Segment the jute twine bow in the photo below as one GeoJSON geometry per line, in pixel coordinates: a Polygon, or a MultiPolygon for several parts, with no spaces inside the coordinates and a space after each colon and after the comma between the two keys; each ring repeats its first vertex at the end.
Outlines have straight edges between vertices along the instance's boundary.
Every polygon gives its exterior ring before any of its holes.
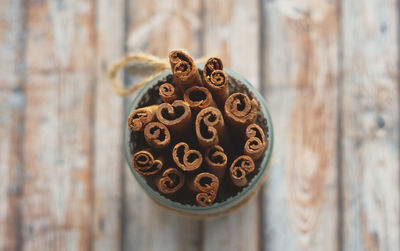
{"type": "MultiPolygon", "coordinates": [[[[140,52],[136,53],[132,53],[128,54],[111,65],[110,70],[109,68],[108,76],[114,89],[115,93],[121,96],[125,96],[130,94],[141,88],[162,72],[170,68],[170,64],[168,59],[162,59],[158,57],[148,54],[140,52]],[[117,80],[117,75],[118,71],[122,69],[126,66],[133,62],[137,63],[131,67],[136,67],[144,64],[153,68],[154,68],[154,73],[151,75],[146,77],[140,81],[133,84],[126,88],[124,88],[122,83],[117,80]]],[[[209,57],[203,57],[195,61],[198,63],[205,63],[209,57]]]]}

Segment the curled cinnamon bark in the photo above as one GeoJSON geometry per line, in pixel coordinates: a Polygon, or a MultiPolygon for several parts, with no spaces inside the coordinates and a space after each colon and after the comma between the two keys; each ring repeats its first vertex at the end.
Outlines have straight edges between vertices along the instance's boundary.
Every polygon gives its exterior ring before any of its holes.
{"type": "Polygon", "coordinates": [[[199,143],[202,148],[207,148],[220,143],[222,138],[226,135],[226,129],[224,125],[224,120],[222,115],[220,111],[216,108],[212,107],[208,107],[200,111],[196,117],[195,126],[196,135],[199,143]]]}
{"type": "Polygon", "coordinates": [[[258,125],[254,123],[252,124],[251,124],[247,127],[245,132],[246,136],[246,141],[244,147],[244,154],[250,156],[254,161],[260,159],[263,154],[266,147],[266,142],[264,132],[262,128],[258,125]]]}
{"type": "Polygon", "coordinates": [[[207,62],[204,67],[203,74],[206,86],[209,88],[218,103],[223,104],[229,95],[228,84],[228,76],[223,70],[222,72],[223,66],[221,59],[215,57],[211,57],[207,62]]]}
{"type": "Polygon", "coordinates": [[[230,176],[233,183],[235,185],[239,187],[243,187],[247,185],[248,183],[248,179],[247,181],[246,175],[254,171],[255,167],[254,160],[253,162],[252,158],[246,155],[241,155],[243,156],[240,156],[234,160],[230,167],[230,176]]]}
{"type": "Polygon", "coordinates": [[[153,155],[149,152],[144,150],[138,152],[133,155],[132,164],[134,169],[139,173],[145,176],[155,174],[160,171],[163,165],[163,163],[161,159],[154,159],[153,155]]]}
{"type": "Polygon", "coordinates": [[[177,164],[176,165],[184,171],[193,171],[198,169],[201,165],[203,161],[203,158],[201,153],[197,150],[190,149],[187,143],[183,142],[179,142],[181,143],[176,144],[173,149],[172,154],[173,161],[177,164]]]}
{"type": "Polygon", "coordinates": [[[153,105],[147,107],[139,108],[133,111],[128,118],[128,124],[132,131],[142,131],[147,124],[155,120],[156,120],[156,113],[158,106],[159,105],[153,105]]]}
{"type": "Polygon", "coordinates": [[[170,133],[168,129],[165,125],[160,122],[152,122],[148,124],[147,124],[145,128],[144,129],[144,137],[146,141],[152,148],[157,149],[162,149],[166,148],[169,144],[171,139],[170,133]]]}
{"type": "Polygon", "coordinates": [[[182,92],[186,89],[192,86],[197,85],[202,85],[199,73],[195,64],[192,58],[186,53],[182,51],[178,50],[174,50],[169,54],[169,58],[173,74],[173,82],[182,92]]]}
{"type": "Polygon", "coordinates": [[[240,130],[245,128],[256,120],[258,109],[258,102],[254,99],[250,99],[246,94],[240,93],[235,93],[230,95],[226,101],[224,106],[225,116],[232,128],[236,130],[240,130]]]}
{"type": "Polygon", "coordinates": [[[176,100],[171,104],[167,103],[163,103],[159,105],[156,114],[158,120],[162,123],[167,126],[170,131],[177,132],[187,132],[190,125],[192,115],[191,114],[191,110],[188,104],[181,100],[176,100]]]}
{"type": "Polygon", "coordinates": [[[184,101],[188,103],[194,113],[198,113],[199,111],[203,109],[211,106],[215,107],[216,106],[212,96],[210,92],[207,88],[198,86],[194,86],[187,89],[184,94],[184,101]]]}
{"type": "Polygon", "coordinates": [[[214,174],[206,172],[204,172],[197,175],[196,176],[192,184],[188,184],[193,187],[191,189],[197,192],[196,199],[196,203],[200,206],[208,206],[212,204],[215,200],[219,187],[219,179],[214,174]]]}
{"type": "Polygon", "coordinates": [[[159,88],[159,95],[162,100],[167,103],[171,103],[178,98],[178,92],[172,84],[168,83],[163,83],[159,88]]]}
{"type": "Polygon", "coordinates": [[[164,171],[161,175],[157,177],[156,181],[156,185],[158,189],[161,193],[168,194],[174,193],[176,192],[183,186],[184,182],[184,177],[182,173],[183,172],[181,172],[175,168],[168,168],[168,169],[164,171]]]}
{"type": "Polygon", "coordinates": [[[204,68],[203,75],[206,80],[206,76],[208,76],[215,70],[222,70],[223,68],[223,63],[221,59],[217,57],[213,57],[209,58],[204,66],[204,68]]]}
{"type": "Polygon", "coordinates": [[[206,150],[204,156],[206,166],[221,180],[222,180],[225,174],[225,171],[227,163],[227,157],[225,153],[223,148],[219,145],[214,145],[206,150]]]}

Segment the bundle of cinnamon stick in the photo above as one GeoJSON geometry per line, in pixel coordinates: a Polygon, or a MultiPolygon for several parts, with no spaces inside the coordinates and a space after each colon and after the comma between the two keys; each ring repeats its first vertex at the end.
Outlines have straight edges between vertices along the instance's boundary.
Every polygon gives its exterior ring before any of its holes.
{"type": "Polygon", "coordinates": [[[133,153],[132,164],[134,170],[143,176],[149,185],[167,197],[183,204],[195,204],[199,206],[209,206],[216,202],[221,202],[237,194],[242,188],[246,186],[257,171],[259,163],[268,144],[265,130],[255,122],[258,115],[258,101],[241,92],[230,93],[229,85],[230,79],[224,71],[221,59],[214,57],[209,59],[202,70],[198,70],[192,58],[186,53],[176,49],[170,53],[169,58],[172,70],[172,77],[168,81],[157,86],[160,101],[147,106],[138,108],[131,113],[128,119],[128,124],[131,130],[131,140],[143,141],[139,148],[133,153]]]}

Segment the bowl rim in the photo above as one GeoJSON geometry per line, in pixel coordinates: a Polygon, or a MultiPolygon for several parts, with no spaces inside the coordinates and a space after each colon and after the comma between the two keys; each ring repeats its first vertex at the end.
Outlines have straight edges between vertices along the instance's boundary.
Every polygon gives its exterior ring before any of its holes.
{"type": "MultiPolygon", "coordinates": [[[[244,84],[254,96],[260,105],[259,107],[267,122],[267,128],[268,132],[266,136],[268,145],[263,158],[260,164],[259,172],[253,177],[247,186],[242,189],[239,193],[234,196],[228,198],[224,201],[215,203],[206,207],[202,207],[194,205],[186,205],[173,201],[159,193],[149,186],[144,178],[134,170],[131,160],[132,156],[130,152],[129,146],[130,130],[127,121],[128,117],[132,110],[136,108],[142,97],[146,92],[160,81],[173,72],[169,69],[168,69],[160,73],[143,87],[139,91],[129,106],[128,114],[125,114],[124,137],[123,141],[124,145],[125,158],[134,177],[141,187],[145,190],[148,195],[158,203],[172,210],[191,215],[202,215],[217,214],[229,209],[237,205],[251,195],[259,183],[263,181],[263,178],[267,171],[271,160],[274,142],[274,137],[273,126],[271,116],[268,108],[263,97],[259,92],[249,81],[239,74],[227,68],[223,68],[229,77],[232,77],[240,83],[244,84]]],[[[198,69],[203,69],[203,64],[197,65],[198,69]]]]}

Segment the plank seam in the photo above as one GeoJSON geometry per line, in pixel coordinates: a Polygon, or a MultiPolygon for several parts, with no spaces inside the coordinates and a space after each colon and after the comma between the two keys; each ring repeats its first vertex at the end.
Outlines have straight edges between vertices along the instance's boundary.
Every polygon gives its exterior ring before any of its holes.
{"type": "MultiPolygon", "coordinates": [[[[266,18],[264,8],[265,10],[265,4],[264,0],[258,0],[259,20],[259,59],[258,57],[259,65],[259,90],[265,99],[266,97],[266,87],[264,82],[265,78],[265,69],[264,65],[266,64],[265,55],[266,40],[265,37],[266,18]]],[[[266,244],[264,240],[264,236],[266,239],[266,232],[267,218],[264,214],[266,201],[265,198],[265,189],[266,185],[263,184],[259,192],[258,200],[259,206],[258,204],[259,216],[259,235],[258,242],[259,250],[262,251],[268,250],[266,244]]]]}
{"type": "MultiPolygon", "coordinates": [[[[98,47],[97,20],[97,0],[93,2],[94,13],[91,21],[94,32],[94,55],[92,65],[92,83],[91,90],[92,94],[90,108],[90,128],[92,128],[91,132],[90,147],[90,177],[90,192],[89,190],[90,198],[90,211],[95,213],[95,209],[96,187],[95,189],[96,173],[95,163],[96,157],[96,122],[97,92],[97,88],[98,78],[96,72],[96,63],[98,59],[98,53],[97,55],[98,47]]],[[[90,250],[94,250],[94,231],[96,223],[94,213],[90,217],[90,228],[88,248],[90,250]]]]}
{"type": "MultiPolygon", "coordinates": [[[[126,224],[126,216],[127,218],[126,209],[126,178],[124,174],[125,162],[124,155],[121,159],[120,178],[120,195],[121,193],[120,205],[121,215],[120,220],[120,250],[129,250],[129,247],[125,247],[124,242],[125,244],[125,233],[127,225],[126,224]]],[[[123,16],[124,14],[123,21],[124,25],[123,38],[123,54],[128,54],[128,45],[127,45],[129,29],[130,20],[129,15],[129,11],[130,7],[129,0],[124,0],[124,9],[123,16]]],[[[122,111],[123,113],[122,117],[125,118],[125,114],[127,113],[128,100],[125,96],[123,102],[123,107],[122,111]]],[[[128,75],[124,71],[123,76],[123,82],[126,87],[128,84],[128,75]]],[[[121,124],[121,130],[124,131],[124,123],[121,124]]],[[[121,136],[122,138],[122,142],[124,142],[124,132],[121,136]]],[[[123,144],[120,149],[123,150],[123,144]]]]}
{"type": "MultiPolygon", "coordinates": [[[[397,96],[399,96],[400,94],[400,59],[400,51],[399,47],[400,41],[400,15],[398,14],[400,10],[400,0],[396,0],[397,18],[397,65],[397,72],[396,76],[397,80],[397,96]]],[[[398,103],[398,117],[396,123],[397,121],[398,129],[398,135],[400,135],[400,98],[397,99],[398,103]]],[[[400,164],[400,150],[398,147],[398,161],[400,164]]],[[[400,190],[400,173],[399,171],[398,181],[399,187],[399,192],[400,190]]],[[[398,137],[398,146],[400,146],[400,137],[398,137]]],[[[398,238],[400,239],[400,232],[398,238]]],[[[397,223],[400,224],[400,222],[397,223]]]]}
{"type": "MultiPolygon", "coordinates": [[[[22,203],[24,195],[23,192],[24,184],[25,164],[26,162],[25,153],[22,147],[24,144],[24,133],[19,133],[17,138],[18,146],[18,155],[21,162],[21,167],[19,175],[17,182],[18,192],[17,222],[16,223],[17,227],[16,246],[16,251],[20,251],[23,250],[24,239],[23,234],[23,227],[24,223],[23,212],[23,203],[22,203]]],[[[26,96],[26,88],[25,90],[26,80],[26,34],[28,33],[27,18],[27,14],[29,6],[28,0],[21,1],[22,7],[22,25],[21,34],[19,34],[21,46],[20,55],[18,55],[19,62],[16,64],[21,67],[17,69],[20,76],[24,76],[19,79],[18,87],[19,91],[23,93],[24,97],[26,96]]],[[[21,118],[19,118],[21,127],[21,132],[25,132],[25,116],[27,113],[26,108],[26,103],[25,101],[22,110],[21,118]]]]}
{"type": "Polygon", "coordinates": [[[342,85],[344,76],[343,75],[343,46],[344,46],[342,34],[342,6],[343,0],[338,0],[337,5],[337,16],[338,38],[338,69],[337,86],[338,90],[337,99],[337,110],[338,114],[337,127],[337,141],[336,143],[337,147],[336,151],[337,157],[337,201],[338,199],[337,208],[337,216],[338,214],[337,225],[338,251],[344,250],[344,206],[343,201],[344,197],[343,190],[343,155],[342,151],[343,147],[342,137],[343,133],[343,123],[342,119],[343,113],[343,101],[342,97],[343,91],[343,87],[342,85]]]}

